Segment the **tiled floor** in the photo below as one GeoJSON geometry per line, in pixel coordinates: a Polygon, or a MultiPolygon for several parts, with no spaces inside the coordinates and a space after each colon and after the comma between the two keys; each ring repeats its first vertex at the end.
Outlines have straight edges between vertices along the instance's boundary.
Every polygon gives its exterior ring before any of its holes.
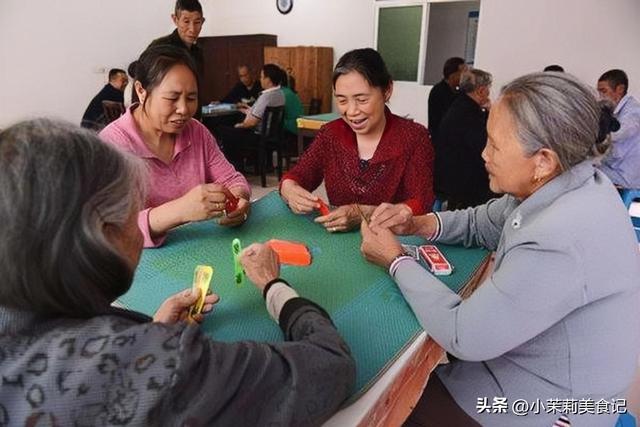
{"type": "Polygon", "coordinates": [[[267,174],[267,187],[262,187],[260,181],[260,176],[248,174],[244,174],[251,186],[252,196],[252,200],[256,200],[262,197],[270,192],[278,189],[278,182],[277,177],[273,174],[267,174]]]}

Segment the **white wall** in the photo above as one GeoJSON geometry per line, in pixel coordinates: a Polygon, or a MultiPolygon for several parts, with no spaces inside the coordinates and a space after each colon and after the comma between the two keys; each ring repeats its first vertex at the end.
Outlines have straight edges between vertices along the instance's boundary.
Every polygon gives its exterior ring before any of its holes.
{"type": "MultiPolygon", "coordinates": [[[[97,68],[126,67],[152,39],[170,32],[173,28],[170,18],[174,0],[0,0],[0,129],[21,118],[42,114],[53,115],[78,123],[89,101],[105,82],[105,75],[94,73],[97,68]]],[[[620,67],[629,72],[631,93],[640,96],[640,57],[638,53],[640,0],[481,0],[476,66],[494,73],[496,89],[514,77],[541,68],[550,63],[558,63],[592,85],[605,69],[620,67]]],[[[279,15],[272,0],[201,0],[207,20],[201,35],[221,35],[263,33],[277,34],[280,45],[333,46],[335,59],[350,49],[373,46],[375,0],[296,0],[292,12],[287,15],[279,15]]],[[[421,123],[426,123],[426,101],[430,87],[414,83],[396,82],[391,103],[392,111],[403,115],[408,114],[421,123]]]]}
{"type": "MultiPolygon", "coordinates": [[[[373,47],[374,39],[375,0],[295,0],[293,9],[288,15],[282,15],[276,10],[275,1],[261,0],[243,0],[240,8],[237,0],[218,0],[203,4],[209,28],[207,32],[203,31],[202,35],[226,35],[256,33],[277,34],[279,46],[307,45],[334,47],[334,63],[343,54],[352,49],[364,47],[373,47]]],[[[394,94],[389,105],[398,114],[409,115],[422,123],[426,123],[426,99],[429,88],[415,83],[397,82],[394,87],[394,94]]]]}
{"type": "Polygon", "coordinates": [[[543,69],[546,65],[557,63],[587,83],[595,87],[598,77],[605,71],[612,68],[620,68],[626,71],[630,80],[630,93],[640,97],[640,16],[640,0],[481,0],[481,5],[476,56],[476,66],[494,74],[494,89],[496,93],[502,85],[514,78],[526,73],[543,69]]]}
{"type": "Polygon", "coordinates": [[[449,58],[455,56],[465,58],[465,53],[468,25],[468,16],[470,11],[479,11],[480,2],[455,2],[453,3],[435,3],[430,6],[428,30],[429,34],[427,45],[427,60],[425,64],[425,83],[432,85],[438,83],[442,78],[443,63],[449,58]]]}
{"type": "MultiPolygon", "coordinates": [[[[637,53],[640,39],[640,26],[636,22],[640,16],[640,0],[481,0],[475,67],[490,71],[495,76],[494,93],[498,91],[501,85],[520,75],[541,69],[550,63],[559,63],[586,82],[594,85],[600,74],[610,68],[621,67],[629,74],[631,93],[640,94],[640,57],[637,53]]],[[[278,45],[304,45],[309,44],[334,47],[335,59],[351,48],[374,46],[374,0],[296,0],[292,12],[283,16],[276,11],[274,2],[262,0],[243,0],[240,8],[236,0],[217,0],[205,5],[207,19],[211,22],[209,35],[256,33],[278,34],[278,45]]],[[[403,115],[407,114],[423,124],[427,121],[426,101],[431,87],[407,82],[396,82],[390,105],[394,112],[403,115]]]]}
{"type": "Polygon", "coordinates": [[[108,1],[94,0],[0,0],[0,129],[22,118],[40,115],[60,117],[79,124],[85,109],[91,99],[107,81],[108,68],[126,68],[153,39],[169,33],[174,28],[170,18],[174,0],[112,0],[108,1]],[[99,69],[106,69],[103,74],[99,69]]]}
{"type": "Polygon", "coordinates": [[[210,27],[200,35],[224,35],[265,33],[278,35],[278,45],[284,46],[309,45],[333,47],[336,60],[345,52],[356,47],[372,47],[374,34],[374,0],[295,0],[293,10],[285,16],[276,11],[276,1],[255,0],[220,0],[210,1],[204,0],[203,4],[205,16],[210,27]]]}

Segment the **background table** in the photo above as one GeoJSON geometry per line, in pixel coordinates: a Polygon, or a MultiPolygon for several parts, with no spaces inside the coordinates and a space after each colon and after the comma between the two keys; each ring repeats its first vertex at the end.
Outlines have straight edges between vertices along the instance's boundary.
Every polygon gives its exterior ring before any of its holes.
{"type": "Polygon", "coordinates": [[[226,126],[233,127],[236,123],[241,122],[244,118],[244,114],[236,108],[235,104],[217,104],[211,107],[208,105],[203,107],[203,112],[201,116],[201,121],[209,130],[218,139],[217,130],[220,126],[226,126]]]}
{"type": "MultiPolygon", "coordinates": [[[[260,292],[249,282],[240,287],[234,284],[231,245],[232,238],[239,237],[244,245],[276,238],[304,242],[311,250],[314,262],[308,267],[283,266],[281,274],[300,294],[320,304],[329,312],[335,324],[351,349],[357,365],[356,389],[347,403],[352,403],[368,390],[386,370],[423,331],[399,290],[385,270],[369,263],[362,258],[359,249],[361,238],[358,232],[329,234],[312,220],[316,215],[302,216],[292,214],[277,194],[273,192],[254,203],[248,221],[241,227],[234,229],[221,227],[211,221],[190,224],[173,230],[162,248],[144,250],[132,287],[119,301],[125,306],[151,315],[166,297],[190,286],[195,265],[206,264],[214,266],[213,289],[222,299],[201,326],[207,334],[219,341],[251,340],[277,342],[283,339],[279,327],[268,315],[260,292]]],[[[442,278],[443,282],[455,291],[460,291],[483,263],[487,254],[485,250],[438,245],[455,267],[454,274],[442,278]]],[[[405,239],[406,243],[421,243],[420,239],[414,237],[405,239]]]]}
{"type": "Polygon", "coordinates": [[[299,117],[296,121],[298,130],[297,136],[298,156],[302,154],[304,150],[304,138],[313,139],[319,130],[321,126],[340,117],[337,113],[326,113],[324,114],[312,115],[299,117]]]}

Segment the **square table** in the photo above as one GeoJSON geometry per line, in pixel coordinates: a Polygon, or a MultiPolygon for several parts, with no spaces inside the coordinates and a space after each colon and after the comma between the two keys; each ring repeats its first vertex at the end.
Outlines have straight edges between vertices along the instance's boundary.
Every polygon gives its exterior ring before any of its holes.
{"type": "MultiPolygon", "coordinates": [[[[275,191],[252,204],[252,211],[246,223],[239,228],[224,228],[211,221],[188,224],[171,231],[163,247],[144,250],[131,289],[118,300],[124,307],[152,315],[167,297],[191,286],[194,267],[200,263],[214,267],[212,290],[222,298],[211,314],[207,316],[200,327],[215,340],[228,342],[243,340],[278,342],[284,340],[279,327],[268,315],[261,293],[251,284],[235,285],[230,242],[238,237],[244,246],[274,238],[304,242],[312,253],[313,261],[310,267],[282,266],[281,275],[301,295],[321,305],[331,316],[334,323],[349,346],[356,361],[356,384],[354,392],[345,405],[350,425],[360,424],[359,418],[371,413],[371,405],[380,403],[381,398],[388,398],[389,392],[366,399],[368,390],[375,392],[375,386],[391,366],[396,368],[391,383],[397,388],[412,380],[415,366],[433,365],[439,357],[438,348],[426,336],[398,288],[385,270],[364,260],[359,250],[361,239],[359,232],[329,233],[313,221],[316,215],[294,215],[275,191]],[[366,410],[349,410],[363,403],[369,406],[366,410]]],[[[486,263],[488,251],[443,245],[437,245],[455,267],[452,275],[442,277],[443,283],[459,293],[486,263]]],[[[425,380],[424,376],[414,380],[418,398],[425,380]]],[[[405,243],[420,244],[423,240],[416,237],[402,238],[405,243]]],[[[380,417],[388,415],[390,408],[382,408],[380,417]]]]}

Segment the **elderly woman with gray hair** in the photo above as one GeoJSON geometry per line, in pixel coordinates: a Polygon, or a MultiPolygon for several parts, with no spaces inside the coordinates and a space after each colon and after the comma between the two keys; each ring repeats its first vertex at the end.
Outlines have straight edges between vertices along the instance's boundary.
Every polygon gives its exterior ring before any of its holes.
{"type": "MultiPolygon", "coordinates": [[[[167,298],[153,318],[111,306],[112,302],[129,289],[142,247],[142,235],[137,225],[138,210],[143,202],[142,174],[139,161],[100,141],[93,133],[58,122],[39,120],[17,124],[0,134],[0,278],[0,425],[148,425],[193,426],[318,425],[328,418],[348,395],[355,380],[355,366],[348,349],[323,309],[299,296],[280,279],[277,255],[265,245],[251,245],[240,255],[245,272],[265,296],[270,315],[279,322],[287,341],[282,343],[216,342],[202,334],[198,324],[185,322],[186,313],[200,295],[188,290],[167,298]]],[[[209,294],[205,299],[205,311],[210,311],[219,298],[209,294]]]]}
{"type": "Polygon", "coordinates": [[[451,363],[438,367],[407,425],[551,426],[563,413],[576,426],[611,426],[617,417],[611,401],[622,397],[632,378],[640,348],[640,253],[627,213],[611,181],[593,165],[608,147],[610,130],[616,125],[609,108],[601,107],[592,91],[572,76],[559,73],[537,73],[524,76],[506,85],[489,115],[487,144],[482,154],[489,174],[491,190],[505,195],[475,208],[404,218],[393,216],[384,204],[374,212],[369,226],[362,225],[364,257],[387,268],[428,334],[454,357],[451,363]],[[483,247],[496,252],[494,269],[472,296],[464,300],[404,253],[393,233],[419,235],[438,242],[483,247]]]}

